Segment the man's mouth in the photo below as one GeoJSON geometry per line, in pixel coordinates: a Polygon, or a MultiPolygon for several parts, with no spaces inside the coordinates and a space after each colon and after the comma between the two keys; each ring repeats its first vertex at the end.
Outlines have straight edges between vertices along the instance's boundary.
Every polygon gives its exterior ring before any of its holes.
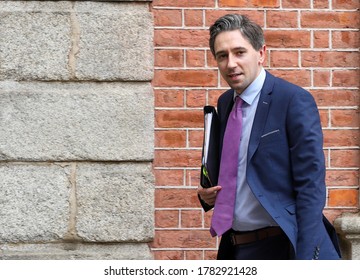
{"type": "Polygon", "coordinates": [[[232,79],[235,79],[241,75],[241,73],[230,73],[232,74],[228,74],[228,77],[232,79]]]}

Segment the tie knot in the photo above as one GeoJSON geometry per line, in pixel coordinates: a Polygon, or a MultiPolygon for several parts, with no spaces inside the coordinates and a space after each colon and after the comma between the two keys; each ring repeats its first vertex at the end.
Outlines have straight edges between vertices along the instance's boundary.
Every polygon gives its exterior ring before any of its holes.
{"type": "Polygon", "coordinates": [[[241,107],[243,102],[242,98],[238,95],[236,95],[235,100],[235,106],[237,107],[241,107]]]}
{"type": "Polygon", "coordinates": [[[235,114],[237,114],[236,112],[242,113],[241,112],[242,108],[243,100],[238,94],[235,98],[234,110],[235,114]]]}

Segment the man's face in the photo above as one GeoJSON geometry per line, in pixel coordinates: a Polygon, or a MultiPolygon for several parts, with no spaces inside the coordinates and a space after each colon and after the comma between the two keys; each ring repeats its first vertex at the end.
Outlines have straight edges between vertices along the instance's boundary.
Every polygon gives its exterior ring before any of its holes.
{"type": "Polygon", "coordinates": [[[257,52],[248,41],[244,38],[239,30],[235,30],[233,31],[225,31],[218,34],[214,43],[215,57],[219,69],[222,76],[229,85],[233,89],[240,94],[254,81],[261,71],[265,56],[265,45],[257,52]]]}

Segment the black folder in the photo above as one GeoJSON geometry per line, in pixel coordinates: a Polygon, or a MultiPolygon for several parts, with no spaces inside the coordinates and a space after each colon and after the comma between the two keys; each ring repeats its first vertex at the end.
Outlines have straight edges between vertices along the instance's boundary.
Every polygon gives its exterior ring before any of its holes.
{"type": "Polygon", "coordinates": [[[200,185],[205,188],[216,186],[218,182],[219,166],[219,119],[215,107],[211,106],[204,106],[204,134],[202,150],[202,161],[200,179],[200,185]]]}

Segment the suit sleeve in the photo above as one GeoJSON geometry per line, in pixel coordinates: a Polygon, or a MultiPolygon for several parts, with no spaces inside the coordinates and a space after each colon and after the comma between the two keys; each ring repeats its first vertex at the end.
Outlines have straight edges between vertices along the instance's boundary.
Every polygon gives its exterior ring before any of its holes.
{"type": "Polygon", "coordinates": [[[301,91],[293,95],[288,110],[286,123],[289,142],[291,168],[293,180],[293,186],[296,202],[296,210],[298,230],[297,250],[296,259],[312,259],[314,254],[318,250],[323,238],[321,235],[322,217],[322,212],[325,205],[326,196],[325,175],[325,163],[323,149],[323,137],[319,114],[316,104],[311,94],[305,91],[301,91]]]}

